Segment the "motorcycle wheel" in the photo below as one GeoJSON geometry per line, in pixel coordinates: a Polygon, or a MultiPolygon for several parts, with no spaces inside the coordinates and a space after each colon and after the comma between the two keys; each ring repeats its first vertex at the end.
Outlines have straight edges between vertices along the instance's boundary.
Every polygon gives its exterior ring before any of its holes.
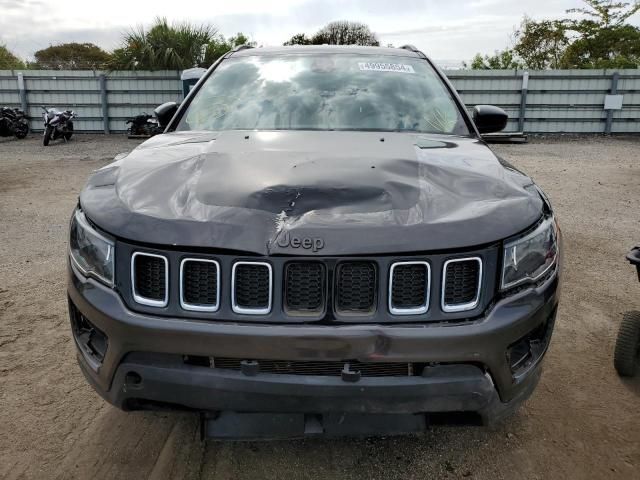
{"type": "Polygon", "coordinates": [[[43,140],[43,146],[48,146],[53,132],[53,127],[49,126],[47,126],[44,133],[43,140]]]}
{"type": "Polygon", "coordinates": [[[69,122],[67,126],[67,130],[63,135],[65,139],[65,140],[69,141],[73,134],[73,123],[71,122],[69,122]]]}
{"type": "Polygon", "coordinates": [[[16,129],[14,133],[15,137],[19,139],[23,139],[28,135],[29,129],[28,125],[26,124],[19,124],[16,129]]]}

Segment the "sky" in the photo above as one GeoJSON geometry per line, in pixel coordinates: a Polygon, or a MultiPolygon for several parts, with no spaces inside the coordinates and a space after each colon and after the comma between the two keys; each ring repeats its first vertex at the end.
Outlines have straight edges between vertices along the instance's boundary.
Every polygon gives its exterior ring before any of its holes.
{"type": "MultiPolygon", "coordinates": [[[[105,1],[83,0],[0,0],[0,42],[23,58],[32,58],[35,51],[53,44],[73,41],[94,43],[107,50],[117,47],[123,34],[132,27],[149,25],[156,16],[165,16],[171,21],[185,21],[211,24],[227,37],[241,31],[261,45],[280,45],[295,33],[312,33],[331,20],[350,20],[364,22],[378,35],[382,45],[391,43],[397,46],[409,43],[416,46],[432,58],[445,65],[471,59],[477,52],[490,53],[508,46],[514,30],[525,13],[534,19],[563,17],[566,9],[582,6],[581,0],[300,0],[181,1],[149,0],[111,0],[105,1]]],[[[640,25],[640,14],[635,14],[630,23],[640,25]]]]}

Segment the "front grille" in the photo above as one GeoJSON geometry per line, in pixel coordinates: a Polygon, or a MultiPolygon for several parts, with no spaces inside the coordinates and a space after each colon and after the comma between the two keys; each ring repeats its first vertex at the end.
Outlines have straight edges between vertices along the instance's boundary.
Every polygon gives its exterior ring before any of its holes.
{"type": "Polygon", "coordinates": [[[424,262],[401,262],[392,265],[390,276],[390,297],[389,302],[391,313],[398,314],[419,314],[428,311],[430,282],[430,267],[428,263],[424,262]]]}
{"type": "MultiPolygon", "coordinates": [[[[415,364],[403,362],[385,363],[374,363],[354,361],[299,361],[277,360],[257,360],[260,373],[296,375],[327,376],[334,376],[339,377],[347,362],[351,371],[359,371],[363,377],[400,377],[420,375],[422,367],[415,364]]],[[[215,368],[240,371],[242,358],[214,357],[211,361],[211,367],[215,368]]]]}
{"type": "Polygon", "coordinates": [[[134,299],[139,303],[154,306],[165,306],[168,301],[168,263],[167,258],[159,255],[137,252],[132,255],[132,276],[134,299]]]}
{"type": "Polygon", "coordinates": [[[286,265],[285,276],[285,307],[288,313],[309,314],[316,314],[320,313],[324,310],[325,298],[325,269],[323,264],[318,262],[293,262],[286,265]]]}
{"type": "Polygon", "coordinates": [[[446,311],[460,311],[474,309],[478,302],[481,278],[482,264],[480,258],[474,257],[475,258],[456,259],[445,262],[444,273],[443,308],[446,311]]]}
{"type": "Polygon", "coordinates": [[[266,314],[271,310],[272,290],[271,266],[263,262],[236,262],[233,267],[232,281],[233,309],[236,313],[257,314],[266,314]]]}
{"type": "Polygon", "coordinates": [[[130,265],[118,265],[118,289],[128,306],[148,313],[162,309],[162,314],[170,317],[203,318],[218,321],[245,321],[294,323],[313,322],[336,323],[373,322],[437,322],[463,319],[471,320],[470,312],[475,314],[488,303],[496,271],[483,272],[485,264],[495,268],[498,248],[473,255],[454,257],[443,254],[402,256],[354,257],[317,257],[307,256],[239,257],[233,254],[217,252],[159,251],[154,253],[146,248],[142,251],[120,248],[119,258],[130,265]],[[130,281],[120,275],[130,267],[130,281]],[[490,283],[485,287],[482,279],[487,279],[490,283]]]}
{"type": "Polygon", "coordinates": [[[188,310],[207,310],[211,311],[216,310],[218,306],[219,288],[219,266],[217,262],[213,260],[197,259],[183,259],[181,263],[181,299],[182,307],[188,310]]]}
{"type": "Polygon", "coordinates": [[[336,294],[336,305],[339,312],[345,314],[372,314],[375,310],[377,283],[375,266],[372,262],[362,261],[356,262],[346,262],[339,264],[337,269],[336,294]]]}

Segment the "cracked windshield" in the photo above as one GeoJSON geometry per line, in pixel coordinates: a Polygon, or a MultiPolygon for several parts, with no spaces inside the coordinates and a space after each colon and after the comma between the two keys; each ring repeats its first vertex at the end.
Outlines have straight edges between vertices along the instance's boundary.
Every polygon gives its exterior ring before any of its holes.
{"type": "Polygon", "coordinates": [[[271,130],[348,130],[417,132],[466,135],[468,130],[454,102],[445,86],[427,61],[403,56],[378,56],[373,62],[371,56],[326,55],[306,55],[243,57],[224,61],[214,72],[190,104],[187,114],[182,118],[178,130],[225,130],[248,129],[271,130]]]}

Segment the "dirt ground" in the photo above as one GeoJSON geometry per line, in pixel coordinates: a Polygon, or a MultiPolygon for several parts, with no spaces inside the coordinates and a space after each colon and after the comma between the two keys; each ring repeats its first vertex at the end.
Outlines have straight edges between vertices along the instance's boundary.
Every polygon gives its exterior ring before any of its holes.
{"type": "Polygon", "coordinates": [[[65,277],[67,222],[83,183],[91,171],[108,163],[115,154],[132,149],[138,142],[119,136],[79,136],[68,143],[43,148],[37,135],[22,141],[0,139],[0,477],[8,479],[26,478],[275,479],[342,479],[467,478],[479,479],[640,478],[640,380],[622,381],[612,367],[612,353],[618,325],[623,311],[640,308],[640,284],[623,254],[640,240],[640,138],[591,138],[535,139],[527,145],[496,145],[495,150],[536,179],[550,197],[559,217],[565,240],[565,270],[560,312],[541,384],[526,405],[505,424],[495,427],[435,427],[422,437],[355,440],[225,444],[200,442],[195,414],[124,413],[106,404],[86,383],[76,363],[66,310],[65,277]]]}

